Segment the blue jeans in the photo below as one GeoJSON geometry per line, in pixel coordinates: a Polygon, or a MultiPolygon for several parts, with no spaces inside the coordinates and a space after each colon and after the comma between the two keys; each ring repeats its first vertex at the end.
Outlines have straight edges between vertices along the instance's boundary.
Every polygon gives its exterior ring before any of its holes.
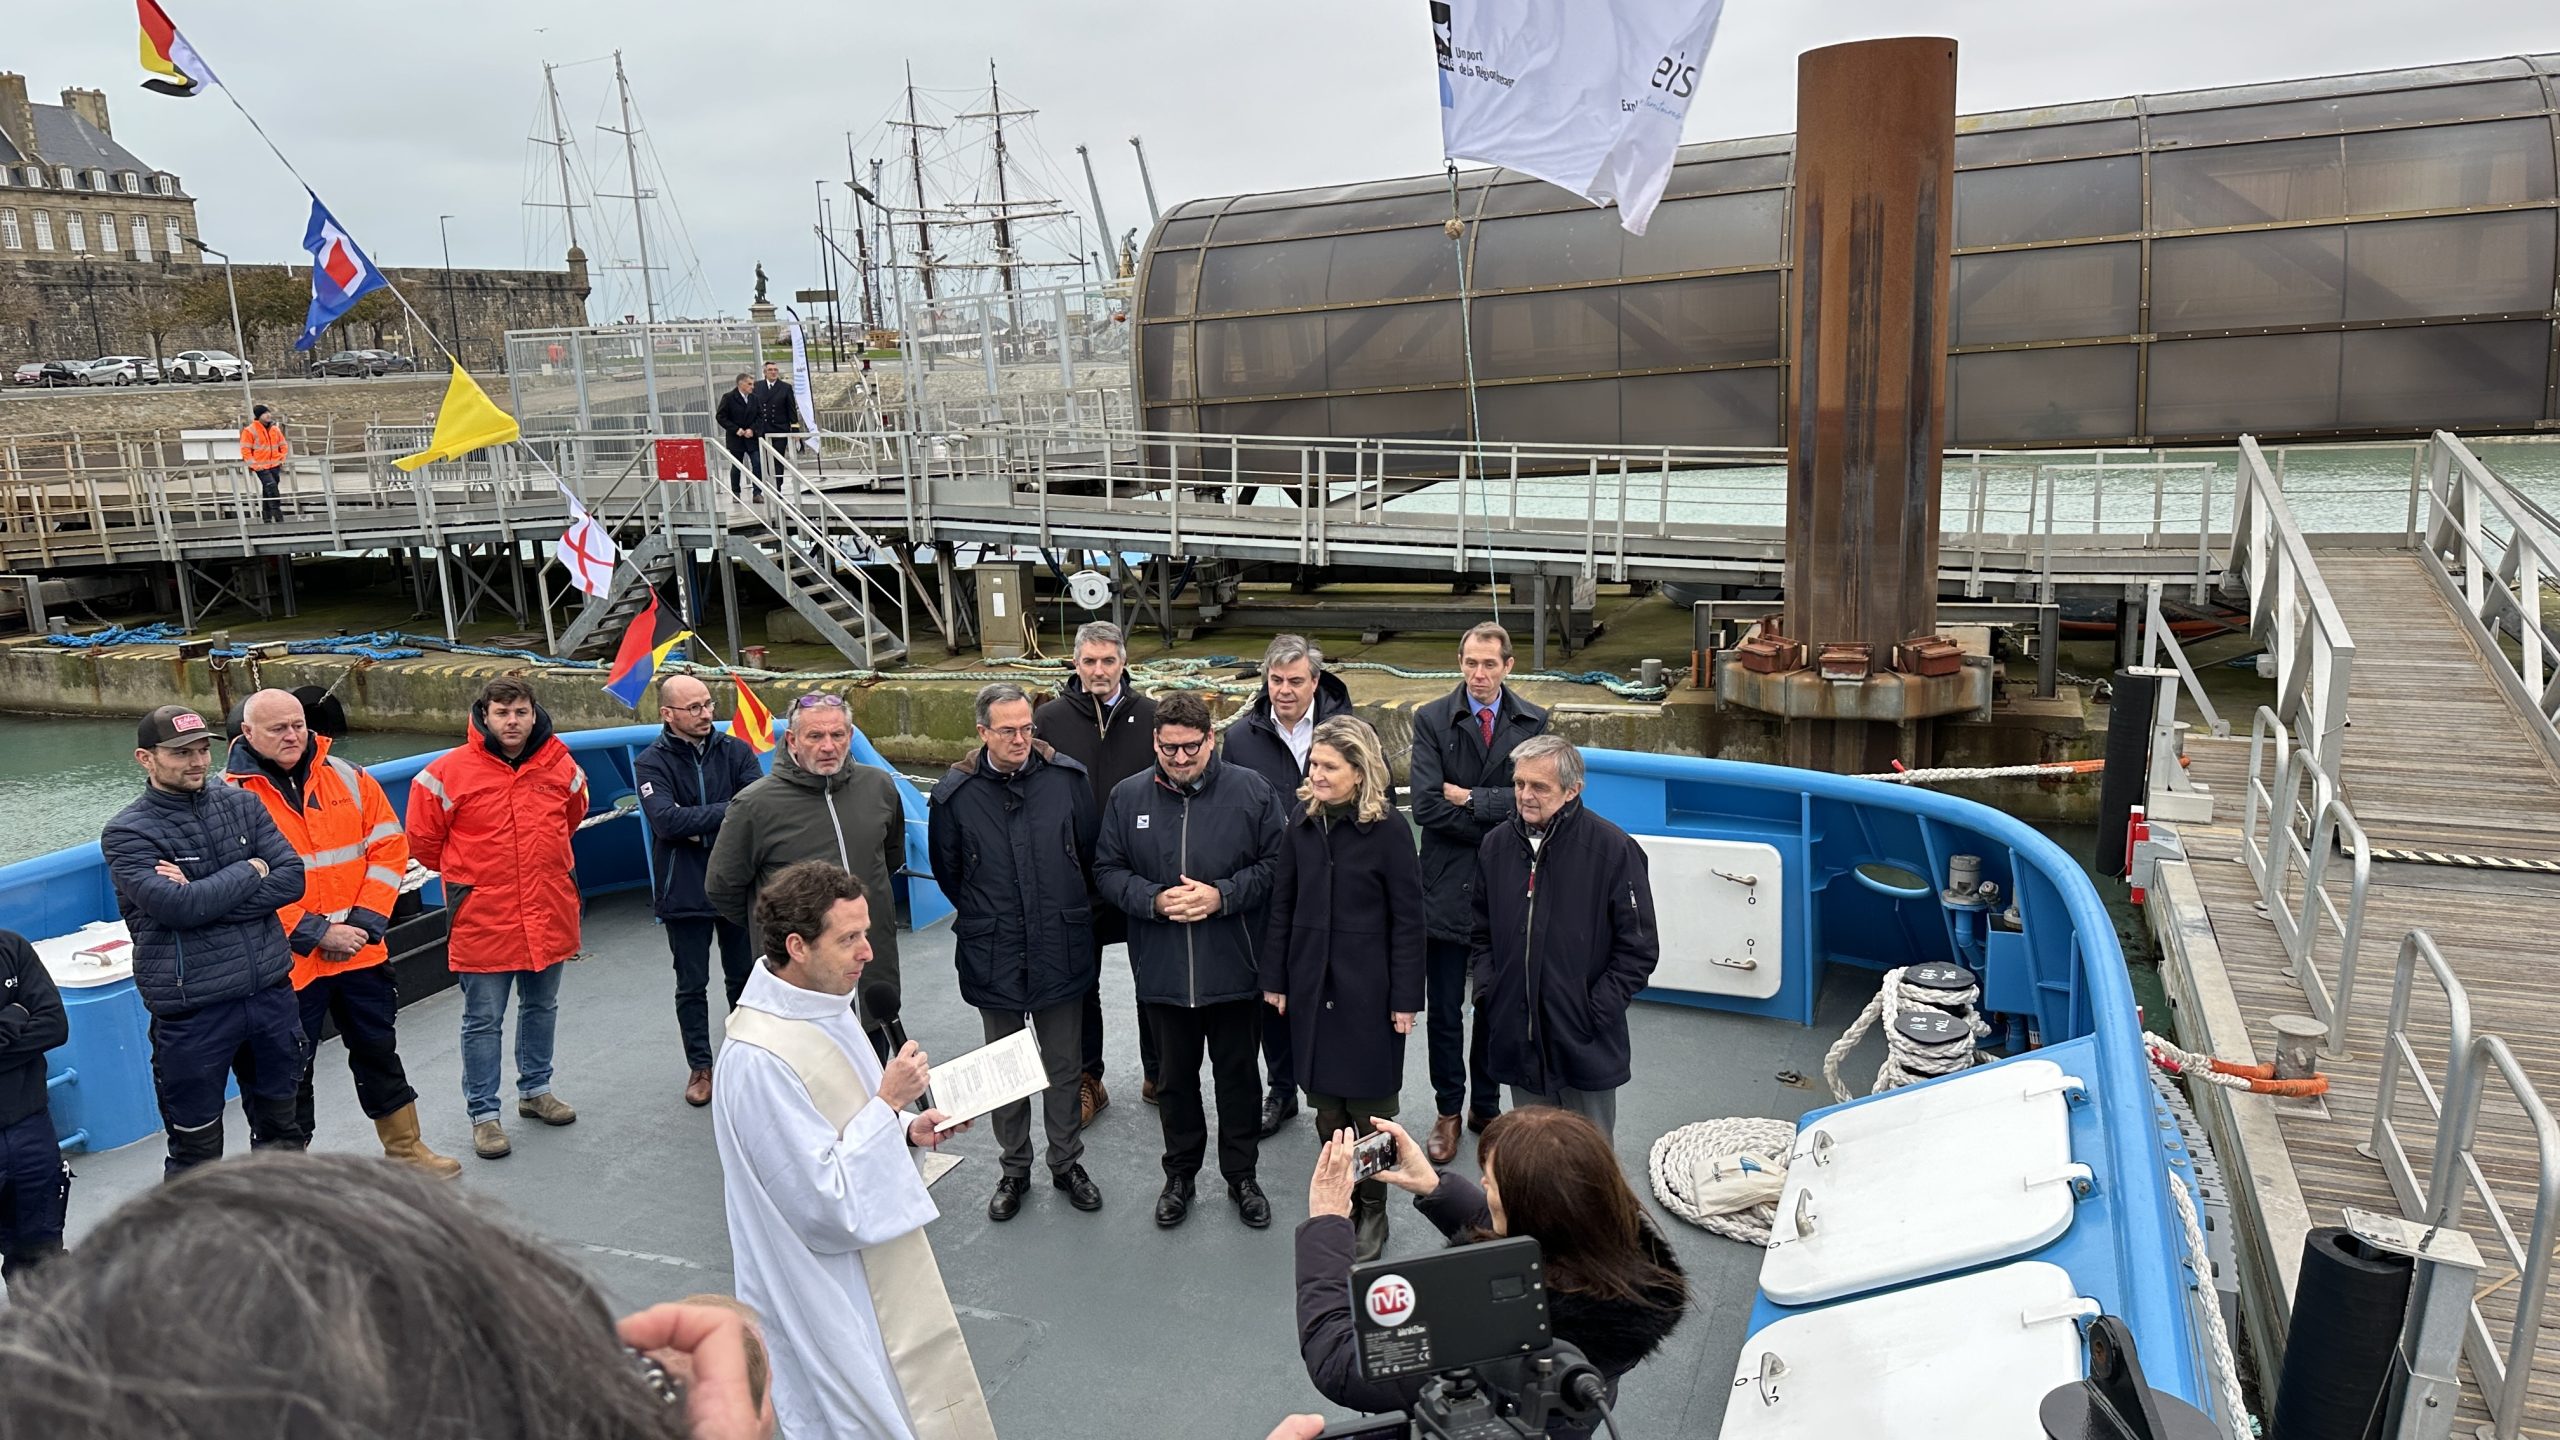
{"type": "Polygon", "coordinates": [[[565,962],[537,971],[456,972],[466,1001],[461,1031],[464,1093],[471,1123],[498,1118],[503,1022],[510,987],[516,992],[518,1019],[516,1057],[518,1098],[528,1100],[550,1092],[558,996],[565,962]]]}

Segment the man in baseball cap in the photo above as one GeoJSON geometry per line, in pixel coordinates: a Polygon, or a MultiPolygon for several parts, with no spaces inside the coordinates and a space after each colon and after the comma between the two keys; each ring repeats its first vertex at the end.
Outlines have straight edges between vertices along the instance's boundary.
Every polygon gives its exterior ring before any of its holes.
{"type": "Polygon", "coordinates": [[[101,843],[132,940],[136,986],[149,1010],[157,1096],[168,1138],[167,1176],[221,1157],[225,1082],[235,1056],[246,1049],[254,1065],[243,1095],[259,1145],[299,1148],[309,1143],[295,1116],[295,1093],[309,1051],[290,979],[291,957],[277,911],[303,894],[304,865],[256,797],[228,785],[206,785],[215,727],[191,707],[168,705],[152,711],[138,723],[135,757],[147,780],[146,791],[106,824],[101,843]]]}

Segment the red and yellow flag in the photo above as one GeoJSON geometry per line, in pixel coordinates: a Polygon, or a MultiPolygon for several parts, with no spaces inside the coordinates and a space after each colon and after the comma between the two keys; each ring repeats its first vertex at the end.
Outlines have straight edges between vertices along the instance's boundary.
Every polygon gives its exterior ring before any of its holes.
{"type": "Polygon", "coordinates": [[[773,747],[773,720],[770,712],[743,680],[732,676],[738,695],[731,732],[759,755],[769,753],[773,747]]]}
{"type": "Polygon", "coordinates": [[[196,96],[218,83],[215,76],[179,31],[156,0],[137,0],[140,29],[140,63],[153,77],[142,82],[145,88],[182,98],[196,96]]]}

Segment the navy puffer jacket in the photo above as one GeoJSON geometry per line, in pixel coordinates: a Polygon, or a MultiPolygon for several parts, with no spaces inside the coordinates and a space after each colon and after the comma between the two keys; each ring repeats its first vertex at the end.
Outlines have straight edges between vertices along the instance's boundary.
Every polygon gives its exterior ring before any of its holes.
{"type": "Polygon", "coordinates": [[[289,982],[293,960],[276,911],[303,895],[304,866],[256,796],[227,784],[211,783],[198,792],[179,794],[149,789],[106,824],[101,841],[113,885],[133,942],[135,982],[149,1010],[157,1016],[179,1016],[289,982]],[[174,862],[189,878],[184,885],[156,873],[161,861],[174,862]],[[269,869],[263,876],[249,860],[262,859],[269,869]]]}
{"type": "Polygon", "coordinates": [[[961,998],[975,1008],[1023,1014],[1078,999],[1096,987],[1089,871],[1099,822],[1086,772],[1078,762],[1037,741],[1025,767],[1008,776],[991,768],[983,746],[950,768],[930,795],[929,848],[934,879],[955,907],[955,960],[961,998]]]}

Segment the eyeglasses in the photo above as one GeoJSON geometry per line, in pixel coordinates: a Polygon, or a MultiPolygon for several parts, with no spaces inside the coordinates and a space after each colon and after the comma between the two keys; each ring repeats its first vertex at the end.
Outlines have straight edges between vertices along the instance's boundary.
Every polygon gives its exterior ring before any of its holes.
{"type": "Polygon", "coordinates": [[[1169,758],[1180,759],[1189,758],[1200,754],[1211,742],[1207,737],[1191,742],[1171,742],[1159,739],[1155,743],[1155,748],[1159,754],[1169,758]]]}
{"type": "Polygon", "coordinates": [[[988,734],[1010,740],[1016,740],[1030,738],[1035,734],[1035,727],[1030,725],[1004,727],[981,727],[988,734]]]}
{"type": "Polygon", "coordinates": [[[822,692],[799,696],[792,702],[790,709],[794,711],[815,708],[824,708],[847,709],[847,701],[840,695],[822,692]]]}
{"type": "Polygon", "coordinates": [[[715,707],[714,702],[707,700],[687,705],[662,707],[671,713],[687,715],[711,714],[715,707]]]}

